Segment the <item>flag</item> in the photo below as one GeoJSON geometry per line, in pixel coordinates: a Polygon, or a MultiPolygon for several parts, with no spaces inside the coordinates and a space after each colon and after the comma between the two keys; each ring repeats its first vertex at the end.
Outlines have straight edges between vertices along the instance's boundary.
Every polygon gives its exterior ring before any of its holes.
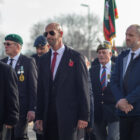
{"type": "Polygon", "coordinates": [[[105,40],[111,41],[113,37],[114,38],[116,36],[115,21],[115,19],[119,18],[118,17],[118,13],[116,5],[115,0],[105,0],[104,15],[104,20],[103,27],[105,40]]]}

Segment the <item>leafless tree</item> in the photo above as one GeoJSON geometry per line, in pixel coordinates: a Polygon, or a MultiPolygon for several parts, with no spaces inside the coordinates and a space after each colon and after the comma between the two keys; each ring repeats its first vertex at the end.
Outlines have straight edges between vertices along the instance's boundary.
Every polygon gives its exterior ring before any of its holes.
{"type": "Polygon", "coordinates": [[[35,24],[31,29],[31,41],[28,45],[33,44],[35,38],[39,35],[43,33],[44,31],[45,26],[51,22],[56,22],[60,23],[64,31],[64,43],[76,49],[87,49],[87,47],[90,47],[90,49],[94,48],[96,46],[97,42],[97,38],[98,34],[102,32],[102,24],[98,17],[95,15],[94,14],[90,15],[89,23],[87,20],[87,16],[83,16],[75,14],[69,14],[67,15],[61,15],[57,17],[50,18],[45,21],[40,22],[35,24]]]}

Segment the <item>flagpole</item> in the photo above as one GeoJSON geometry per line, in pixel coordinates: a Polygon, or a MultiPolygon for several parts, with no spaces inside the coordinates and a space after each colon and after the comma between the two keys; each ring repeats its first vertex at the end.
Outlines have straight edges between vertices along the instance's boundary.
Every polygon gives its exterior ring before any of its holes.
{"type": "Polygon", "coordinates": [[[87,4],[81,4],[81,6],[86,7],[88,10],[88,16],[87,14],[88,20],[87,18],[88,24],[88,45],[87,46],[88,56],[89,62],[91,59],[90,46],[90,6],[87,4]]]}

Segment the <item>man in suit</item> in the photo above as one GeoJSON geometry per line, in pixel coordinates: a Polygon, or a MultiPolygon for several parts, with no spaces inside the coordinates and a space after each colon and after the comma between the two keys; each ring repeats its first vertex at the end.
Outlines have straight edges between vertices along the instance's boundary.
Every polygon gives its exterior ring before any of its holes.
{"type": "Polygon", "coordinates": [[[2,62],[0,62],[0,140],[2,140],[2,136],[3,126],[5,123],[5,126],[7,129],[11,129],[17,122],[19,118],[19,105],[18,94],[17,79],[16,75],[14,71],[10,66],[8,66],[2,62]]]}
{"type": "Polygon", "coordinates": [[[35,48],[36,46],[36,54],[33,54],[32,56],[35,60],[38,67],[39,64],[39,60],[40,56],[41,56],[49,51],[50,46],[49,45],[47,41],[46,37],[45,37],[42,35],[38,36],[35,40],[34,45],[35,48]]]}
{"type": "Polygon", "coordinates": [[[4,47],[5,45],[5,51],[8,56],[9,57],[4,58],[2,61],[10,65],[15,69],[18,79],[19,100],[20,106],[20,113],[19,120],[17,124],[14,128],[13,130],[14,130],[12,137],[12,140],[28,140],[27,131],[28,122],[30,122],[34,120],[35,116],[35,110],[36,102],[37,84],[37,74],[36,65],[34,59],[21,54],[21,49],[23,44],[23,40],[22,39],[19,35],[15,34],[10,34],[5,37],[4,47]]]}
{"type": "Polygon", "coordinates": [[[100,65],[96,65],[91,68],[90,71],[91,80],[93,93],[94,97],[94,120],[93,133],[95,134],[96,140],[119,140],[119,124],[117,116],[115,112],[116,111],[115,104],[115,98],[114,98],[110,88],[110,76],[114,66],[113,67],[113,62],[111,62],[112,51],[111,50],[111,45],[104,43],[105,44],[100,44],[97,49],[97,55],[100,65]]]}
{"type": "Polygon", "coordinates": [[[48,42],[51,47],[50,51],[46,54],[42,56],[40,60],[38,84],[38,91],[37,112],[36,114],[37,120],[36,122],[39,129],[44,131],[44,140],[48,139],[49,140],[77,140],[77,134],[78,130],[83,129],[88,126],[89,114],[89,97],[88,80],[88,76],[87,69],[85,64],[84,59],[79,53],[68,47],[64,45],[62,39],[63,35],[63,31],[61,27],[58,23],[51,23],[46,26],[44,35],[47,39],[48,42]]]}
{"type": "Polygon", "coordinates": [[[140,68],[140,25],[132,25],[127,28],[126,33],[126,43],[129,50],[124,51],[119,55],[117,60],[116,63],[114,72],[112,74],[111,83],[112,91],[117,101],[116,106],[118,109],[118,114],[120,118],[120,140],[140,140],[140,132],[139,134],[140,126],[140,80],[139,76],[140,68]]]}

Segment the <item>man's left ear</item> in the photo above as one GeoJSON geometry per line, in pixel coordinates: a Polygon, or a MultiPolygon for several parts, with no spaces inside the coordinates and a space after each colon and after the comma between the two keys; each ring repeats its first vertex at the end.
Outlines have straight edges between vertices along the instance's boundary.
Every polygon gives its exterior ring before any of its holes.
{"type": "Polygon", "coordinates": [[[60,32],[61,38],[63,36],[63,32],[61,30],[60,32]]]}

